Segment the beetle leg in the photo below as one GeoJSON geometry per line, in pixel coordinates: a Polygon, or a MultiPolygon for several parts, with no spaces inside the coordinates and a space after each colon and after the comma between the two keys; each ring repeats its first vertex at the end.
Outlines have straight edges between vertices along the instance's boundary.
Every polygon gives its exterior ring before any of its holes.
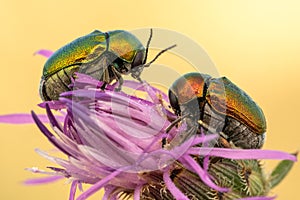
{"type": "Polygon", "coordinates": [[[115,91],[121,91],[123,83],[124,83],[124,80],[121,75],[118,80],[118,84],[119,83],[117,88],[115,88],[115,91]]]}
{"type": "Polygon", "coordinates": [[[118,83],[118,87],[114,89],[116,90],[114,91],[121,91],[122,86],[124,82],[124,78],[123,80],[121,73],[118,72],[115,68],[115,67],[110,68],[112,69],[112,71],[114,74],[116,78],[116,80],[118,83]]]}
{"type": "Polygon", "coordinates": [[[140,66],[136,68],[131,71],[131,76],[135,79],[139,81],[140,83],[144,83],[143,82],[140,77],[141,73],[143,70],[144,66],[140,66]]]}
{"type": "Polygon", "coordinates": [[[215,129],[211,127],[207,124],[201,120],[198,120],[198,123],[205,129],[212,133],[217,133],[220,137],[218,139],[218,143],[223,147],[227,148],[231,148],[232,146],[228,140],[228,136],[223,133],[222,131],[218,131],[215,129]]]}
{"type": "MultiPolygon", "coordinates": [[[[205,129],[212,133],[216,133],[223,137],[224,135],[225,137],[224,133],[220,132],[219,132],[215,129],[212,127],[211,127],[207,124],[201,120],[198,120],[198,123],[205,129]]],[[[228,137],[224,138],[227,139],[227,138],[228,137]]]]}
{"type": "Polygon", "coordinates": [[[105,89],[108,83],[110,83],[109,67],[108,60],[106,57],[104,57],[100,59],[98,63],[100,64],[96,66],[100,69],[98,70],[100,75],[98,76],[100,77],[96,78],[100,80],[103,81],[103,85],[100,87],[103,91],[105,89]]]}
{"type": "Polygon", "coordinates": [[[81,73],[89,75],[95,79],[103,81],[107,83],[110,83],[110,79],[108,69],[109,71],[109,65],[110,63],[108,58],[106,57],[108,56],[100,56],[100,57],[91,62],[83,63],[81,64],[79,69],[78,72],[81,73]]]}
{"type": "Polygon", "coordinates": [[[224,139],[226,138],[220,137],[218,138],[218,142],[222,147],[227,148],[232,148],[232,144],[231,146],[230,142],[228,142],[228,140],[224,139]]]}
{"type": "Polygon", "coordinates": [[[165,130],[167,134],[174,126],[175,126],[185,118],[189,115],[187,113],[186,115],[178,117],[178,118],[173,121],[172,122],[165,130]]]}
{"type": "MultiPolygon", "coordinates": [[[[177,118],[173,121],[172,122],[165,130],[166,133],[168,134],[171,130],[172,128],[178,124],[185,118],[189,115],[187,114],[183,116],[181,116],[177,118]]],[[[162,138],[162,148],[165,148],[167,144],[167,137],[163,137],[165,138],[162,138]]]]}
{"type": "Polygon", "coordinates": [[[139,77],[135,78],[141,83],[143,83],[142,79],[139,77]]]}
{"type": "Polygon", "coordinates": [[[110,81],[109,70],[107,66],[104,70],[103,68],[102,76],[102,80],[106,83],[110,83],[110,81]]]}

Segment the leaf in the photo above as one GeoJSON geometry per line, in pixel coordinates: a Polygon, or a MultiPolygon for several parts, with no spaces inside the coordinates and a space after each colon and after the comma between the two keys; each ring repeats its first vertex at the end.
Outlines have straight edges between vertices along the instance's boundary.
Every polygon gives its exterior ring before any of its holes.
{"type": "MultiPolygon", "coordinates": [[[[282,160],[272,172],[269,178],[269,180],[271,188],[273,188],[281,182],[289,172],[293,166],[295,162],[290,160],[282,160]]],[[[298,152],[294,154],[296,157],[298,152]]]]}

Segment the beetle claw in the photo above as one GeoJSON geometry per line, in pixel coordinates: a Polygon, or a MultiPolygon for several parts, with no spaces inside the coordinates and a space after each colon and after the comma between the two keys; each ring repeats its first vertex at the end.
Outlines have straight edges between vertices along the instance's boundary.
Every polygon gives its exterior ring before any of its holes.
{"type": "Polygon", "coordinates": [[[118,87],[113,90],[116,92],[120,92],[121,91],[121,87],[118,87]]]}
{"type": "Polygon", "coordinates": [[[143,83],[143,80],[139,77],[135,78],[141,83],[143,83]]]}

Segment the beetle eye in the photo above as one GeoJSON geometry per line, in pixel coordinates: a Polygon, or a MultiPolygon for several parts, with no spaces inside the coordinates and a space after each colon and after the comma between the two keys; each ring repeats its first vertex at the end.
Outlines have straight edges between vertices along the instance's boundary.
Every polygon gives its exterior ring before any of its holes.
{"type": "Polygon", "coordinates": [[[176,115],[179,115],[181,111],[180,109],[180,105],[179,105],[177,96],[172,92],[174,91],[169,90],[169,99],[172,109],[174,110],[176,115]]]}
{"type": "Polygon", "coordinates": [[[144,52],[143,51],[139,51],[136,55],[133,61],[132,66],[133,68],[144,64],[143,61],[144,56],[144,52]]]}

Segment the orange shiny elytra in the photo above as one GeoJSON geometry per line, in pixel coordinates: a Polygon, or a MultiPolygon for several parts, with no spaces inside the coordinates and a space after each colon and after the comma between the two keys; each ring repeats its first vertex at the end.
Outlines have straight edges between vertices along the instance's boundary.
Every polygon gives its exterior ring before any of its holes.
{"type": "Polygon", "coordinates": [[[207,130],[212,128],[228,141],[241,148],[261,148],[264,142],[264,137],[266,130],[266,121],[262,110],[245,92],[225,77],[217,78],[213,78],[207,74],[195,73],[188,73],[177,79],[169,89],[169,93],[170,103],[175,113],[182,116],[187,115],[190,120],[193,121],[201,122],[207,130]]]}

